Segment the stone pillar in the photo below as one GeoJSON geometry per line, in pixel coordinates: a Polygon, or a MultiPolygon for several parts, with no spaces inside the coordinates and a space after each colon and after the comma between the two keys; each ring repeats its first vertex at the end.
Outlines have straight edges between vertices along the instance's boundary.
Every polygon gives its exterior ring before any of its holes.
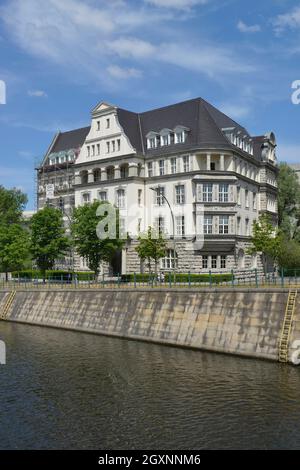
{"type": "Polygon", "coordinates": [[[138,165],[134,163],[132,164],[130,164],[129,169],[129,177],[136,176],[137,176],[138,172],[138,165]]]}
{"type": "Polygon", "coordinates": [[[81,177],[79,173],[77,174],[75,174],[75,185],[80,184],[81,184],[81,177]]]}
{"type": "Polygon", "coordinates": [[[114,168],[114,179],[120,179],[121,177],[121,172],[120,167],[119,165],[115,165],[114,168]]]}
{"type": "Polygon", "coordinates": [[[207,154],[207,171],[210,171],[211,159],[211,155],[209,154],[207,154]]]}
{"type": "Polygon", "coordinates": [[[106,181],[107,179],[107,172],[106,168],[101,168],[101,181],[106,181]]]}
{"type": "Polygon", "coordinates": [[[140,174],[141,177],[145,177],[145,165],[141,165],[140,174]]]}
{"type": "Polygon", "coordinates": [[[224,154],[221,154],[220,157],[220,171],[224,171],[225,169],[225,159],[224,154]]]}
{"type": "Polygon", "coordinates": [[[92,170],[89,170],[88,173],[88,183],[93,183],[94,181],[94,175],[92,170]]]}

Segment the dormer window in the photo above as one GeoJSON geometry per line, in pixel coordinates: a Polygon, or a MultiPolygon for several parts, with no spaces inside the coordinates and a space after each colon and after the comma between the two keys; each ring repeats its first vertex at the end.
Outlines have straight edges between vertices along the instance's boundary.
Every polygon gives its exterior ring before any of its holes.
{"type": "Polygon", "coordinates": [[[172,133],[171,129],[163,129],[160,133],[160,142],[161,146],[166,146],[170,145],[171,141],[171,133],[172,133]]]}
{"type": "Polygon", "coordinates": [[[175,144],[184,143],[186,139],[187,133],[189,129],[183,126],[176,126],[174,130],[175,142],[175,144]]]}
{"type": "Polygon", "coordinates": [[[147,148],[150,149],[155,149],[157,146],[157,140],[158,134],[155,132],[149,132],[146,137],[147,139],[147,148]]]}

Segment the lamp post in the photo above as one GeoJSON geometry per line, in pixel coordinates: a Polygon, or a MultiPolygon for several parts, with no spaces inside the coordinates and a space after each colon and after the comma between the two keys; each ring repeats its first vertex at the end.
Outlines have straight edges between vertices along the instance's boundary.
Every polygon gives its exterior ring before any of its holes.
{"type": "Polygon", "coordinates": [[[175,230],[175,220],[173,211],[169,202],[169,201],[165,195],[161,194],[159,194],[159,188],[154,188],[150,187],[150,189],[156,193],[156,195],[162,197],[166,202],[170,210],[172,221],[173,241],[173,247],[174,263],[173,267],[174,285],[176,281],[176,249],[175,230]]]}

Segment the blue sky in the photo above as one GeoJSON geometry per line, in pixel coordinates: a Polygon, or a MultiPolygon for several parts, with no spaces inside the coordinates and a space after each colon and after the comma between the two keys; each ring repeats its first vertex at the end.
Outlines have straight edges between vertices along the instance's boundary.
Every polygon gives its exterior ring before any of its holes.
{"type": "Polygon", "coordinates": [[[300,2],[289,0],[179,0],[0,0],[0,80],[5,81],[7,89],[6,105],[0,105],[0,185],[20,187],[30,195],[29,208],[33,208],[34,160],[42,158],[55,132],[89,125],[91,109],[100,101],[106,101],[134,111],[142,111],[199,96],[203,97],[241,123],[254,135],[273,130],[277,135],[279,160],[300,162],[300,105],[291,104],[292,82],[300,79],[300,2]]]}

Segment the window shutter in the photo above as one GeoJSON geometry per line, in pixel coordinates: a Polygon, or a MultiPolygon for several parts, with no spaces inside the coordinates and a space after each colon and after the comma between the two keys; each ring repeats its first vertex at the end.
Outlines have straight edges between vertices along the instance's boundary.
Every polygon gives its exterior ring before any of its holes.
{"type": "Polygon", "coordinates": [[[203,186],[202,184],[198,184],[197,187],[197,202],[203,202],[203,186]]]}
{"type": "Polygon", "coordinates": [[[219,232],[219,216],[213,216],[213,232],[214,234],[218,234],[219,232]]]}

